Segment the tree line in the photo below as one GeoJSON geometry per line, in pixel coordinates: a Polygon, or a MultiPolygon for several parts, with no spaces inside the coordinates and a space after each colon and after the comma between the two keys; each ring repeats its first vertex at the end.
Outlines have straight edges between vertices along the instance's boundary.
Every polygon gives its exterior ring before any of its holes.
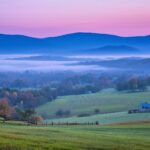
{"type": "Polygon", "coordinates": [[[144,77],[146,78],[140,77],[132,77],[129,79],[119,80],[117,84],[116,83],[116,88],[118,91],[122,91],[135,92],[139,92],[146,91],[148,87],[149,85],[150,87],[150,77],[144,77]]]}

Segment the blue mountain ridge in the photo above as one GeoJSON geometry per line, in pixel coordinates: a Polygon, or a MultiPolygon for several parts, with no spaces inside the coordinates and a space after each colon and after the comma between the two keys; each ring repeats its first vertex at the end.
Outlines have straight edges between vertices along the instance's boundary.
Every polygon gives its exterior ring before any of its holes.
{"type": "Polygon", "coordinates": [[[59,54],[82,54],[95,53],[104,54],[102,53],[109,54],[113,54],[119,53],[117,54],[134,53],[149,53],[150,45],[150,35],[146,36],[124,37],[122,37],[114,35],[103,34],[91,33],[71,33],[73,34],[68,34],[60,36],[55,37],[41,38],[36,38],[20,35],[12,35],[0,34],[0,54],[9,54],[20,53],[18,54],[24,53],[22,54],[29,53],[40,53],[59,54]]]}

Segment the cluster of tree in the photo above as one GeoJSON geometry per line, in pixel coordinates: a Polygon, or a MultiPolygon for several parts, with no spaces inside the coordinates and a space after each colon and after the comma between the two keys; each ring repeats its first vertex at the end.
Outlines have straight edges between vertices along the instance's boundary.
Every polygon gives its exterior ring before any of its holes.
{"type": "Polygon", "coordinates": [[[18,107],[27,109],[28,108],[34,108],[45,103],[53,100],[56,99],[57,96],[56,91],[49,88],[42,88],[44,89],[36,90],[32,90],[24,91],[8,89],[1,89],[0,92],[0,98],[7,98],[9,102],[12,106],[16,106],[18,107]]]}
{"type": "Polygon", "coordinates": [[[7,120],[17,120],[24,121],[28,123],[36,124],[36,125],[41,123],[43,122],[43,118],[41,116],[37,115],[34,109],[28,109],[24,110],[22,109],[21,111],[21,109],[10,106],[10,105],[7,98],[4,98],[0,100],[0,117],[4,118],[3,119],[3,123],[4,122],[7,120]]]}
{"type": "Polygon", "coordinates": [[[94,93],[99,91],[105,88],[108,88],[113,87],[113,82],[112,78],[106,75],[102,75],[98,76],[91,74],[87,74],[85,75],[77,75],[70,78],[68,78],[61,82],[57,88],[57,91],[58,95],[74,95],[90,93],[94,93]]]}
{"type": "Polygon", "coordinates": [[[75,73],[68,71],[64,71],[60,73],[61,72],[40,72],[30,71],[27,71],[23,72],[0,72],[0,87],[3,88],[13,88],[17,89],[32,88],[41,88],[47,86],[55,86],[55,84],[56,84],[67,78],[68,78],[74,75],[75,73]]]}
{"type": "Polygon", "coordinates": [[[133,78],[121,80],[116,84],[116,89],[119,91],[126,91],[133,92],[142,91],[146,91],[148,86],[150,85],[150,78],[148,77],[144,78],[138,77],[131,77],[133,78]]]}

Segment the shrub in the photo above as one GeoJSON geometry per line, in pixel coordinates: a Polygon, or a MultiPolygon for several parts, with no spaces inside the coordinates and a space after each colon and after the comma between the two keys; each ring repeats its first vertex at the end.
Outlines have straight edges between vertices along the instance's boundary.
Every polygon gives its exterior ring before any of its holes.
{"type": "Polygon", "coordinates": [[[65,117],[70,115],[71,113],[71,111],[69,110],[64,110],[58,109],[60,110],[56,111],[55,115],[56,113],[56,116],[60,117],[64,117],[65,115],[65,117]]]}
{"type": "Polygon", "coordinates": [[[95,114],[99,114],[100,113],[100,109],[95,109],[94,112],[95,114]]]}
{"type": "Polygon", "coordinates": [[[91,115],[92,114],[88,114],[84,113],[83,114],[79,114],[78,117],[87,117],[91,115]]]}
{"type": "Polygon", "coordinates": [[[29,123],[35,124],[38,125],[43,123],[43,118],[40,116],[32,116],[29,121],[29,123]]]}

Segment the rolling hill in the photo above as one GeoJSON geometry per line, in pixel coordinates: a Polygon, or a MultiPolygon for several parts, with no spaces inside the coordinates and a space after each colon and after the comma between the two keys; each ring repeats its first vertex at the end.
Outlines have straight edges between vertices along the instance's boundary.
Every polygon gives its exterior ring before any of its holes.
{"type": "Polygon", "coordinates": [[[104,46],[99,48],[93,49],[88,50],[90,51],[86,51],[93,54],[95,53],[96,54],[102,54],[106,55],[104,54],[110,54],[112,55],[115,54],[113,55],[118,54],[138,54],[142,53],[140,50],[134,47],[124,45],[120,45],[114,46],[116,45],[112,46],[114,45],[107,45],[109,46],[104,46]]]}
{"type": "Polygon", "coordinates": [[[126,112],[117,112],[115,113],[99,114],[86,117],[75,117],[77,116],[67,118],[55,119],[51,119],[45,120],[45,122],[50,123],[67,123],[65,122],[72,123],[76,122],[79,123],[93,123],[97,121],[101,124],[99,125],[103,125],[118,124],[127,124],[134,123],[138,123],[142,122],[141,123],[145,121],[146,122],[150,122],[150,113],[141,113],[133,114],[129,114],[126,112]]]}
{"type": "Polygon", "coordinates": [[[108,68],[119,69],[119,71],[130,71],[134,72],[132,71],[137,71],[145,73],[150,71],[150,67],[149,69],[150,63],[150,58],[146,58],[134,57],[130,57],[126,58],[115,59],[101,60],[91,60],[78,62],[75,64],[82,65],[96,65],[106,67],[108,68]]]}
{"type": "Polygon", "coordinates": [[[150,98],[150,92],[129,93],[120,92],[112,91],[102,91],[102,92],[91,94],[76,95],[59,97],[59,98],[52,102],[47,103],[41,106],[36,109],[38,113],[47,118],[56,118],[56,111],[60,110],[60,109],[65,111],[67,110],[71,111],[71,115],[74,116],[81,114],[86,114],[84,113],[90,114],[94,114],[94,110],[97,109],[98,109],[102,112],[100,113],[108,113],[119,112],[128,111],[129,109],[133,109],[138,108],[141,102],[150,102],[149,96],[150,98]]]}
{"type": "Polygon", "coordinates": [[[61,54],[65,55],[68,54],[88,54],[90,49],[91,49],[90,53],[94,53],[91,51],[96,48],[96,53],[111,53],[112,54],[117,52],[117,54],[127,54],[131,51],[135,52],[136,54],[136,50],[141,53],[149,53],[150,43],[150,36],[125,37],[123,37],[112,35],[103,34],[89,33],[71,33],[73,34],[69,34],[56,37],[41,38],[35,38],[19,35],[8,35],[0,34],[0,54],[6,54],[11,53],[9,54],[20,53],[18,54],[25,53],[47,53],[60,55],[61,54]]]}

